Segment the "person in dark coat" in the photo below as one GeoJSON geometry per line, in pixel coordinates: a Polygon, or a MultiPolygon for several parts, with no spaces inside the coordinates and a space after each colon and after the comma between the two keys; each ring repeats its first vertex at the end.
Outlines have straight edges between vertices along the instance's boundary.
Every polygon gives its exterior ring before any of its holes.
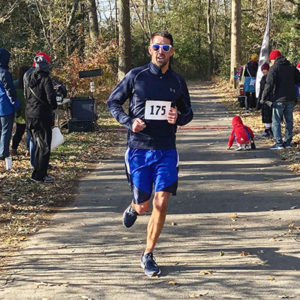
{"type": "Polygon", "coordinates": [[[34,57],[34,67],[27,71],[24,76],[24,91],[26,102],[26,124],[32,137],[34,144],[34,169],[31,177],[33,181],[42,182],[51,182],[55,181],[52,177],[48,176],[47,172],[49,165],[52,135],[52,127],[54,124],[54,119],[53,110],[57,108],[56,95],[53,85],[52,80],[49,75],[50,69],[50,57],[39,53],[34,57]]]}
{"type": "Polygon", "coordinates": [[[293,112],[297,99],[295,85],[300,83],[300,74],[296,67],[291,64],[281,53],[279,50],[272,50],[269,56],[269,59],[271,63],[271,67],[266,79],[266,82],[261,101],[267,104],[272,104],[273,109],[272,116],[272,127],[275,143],[270,149],[273,150],[279,150],[285,148],[291,148],[291,143],[293,135],[293,112]],[[282,139],[281,130],[281,123],[284,118],[285,122],[285,134],[284,139],[282,139]]]}
{"type": "Polygon", "coordinates": [[[246,65],[244,75],[245,75],[245,79],[244,88],[246,97],[246,110],[251,110],[251,109],[256,107],[255,85],[255,84],[258,67],[258,55],[255,53],[251,55],[251,59],[246,65]]]}
{"type": "MultiPolygon", "coordinates": [[[[16,89],[17,96],[20,101],[20,106],[19,111],[20,115],[15,117],[16,128],[12,139],[11,154],[12,155],[18,155],[17,151],[20,141],[21,141],[24,134],[26,128],[25,115],[25,107],[26,105],[24,95],[24,88],[23,79],[24,75],[27,71],[30,68],[27,66],[21,66],[18,71],[18,76],[17,80],[14,81],[14,85],[16,89]]],[[[26,141],[26,147],[28,154],[29,152],[29,144],[30,138],[27,134],[26,141]]]]}
{"type": "Polygon", "coordinates": [[[273,137],[272,126],[272,108],[268,105],[265,103],[260,103],[265,85],[268,72],[269,72],[269,68],[270,68],[268,63],[264,63],[261,67],[261,68],[263,75],[260,82],[260,88],[258,100],[257,105],[257,110],[262,109],[262,123],[266,124],[265,125],[265,128],[263,132],[263,133],[258,137],[263,138],[273,137]]]}
{"type": "Polygon", "coordinates": [[[18,108],[20,104],[19,100],[17,98],[16,90],[14,86],[12,76],[9,70],[9,66],[10,54],[5,48],[0,48],[0,159],[3,160],[10,155],[9,150],[9,146],[12,134],[13,125],[15,112],[18,108]]]}

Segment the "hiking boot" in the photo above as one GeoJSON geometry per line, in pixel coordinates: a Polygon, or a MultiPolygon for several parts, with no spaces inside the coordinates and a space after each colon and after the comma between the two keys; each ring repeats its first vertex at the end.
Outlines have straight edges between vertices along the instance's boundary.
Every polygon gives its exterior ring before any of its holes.
{"type": "Polygon", "coordinates": [[[17,156],[18,154],[17,149],[11,149],[11,151],[10,152],[12,156],[17,156]]]}
{"type": "Polygon", "coordinates": [[[43,182],[48,183],[53,183],[54,182],[54,178],[49,176],[45,176],[43,179],[43,182]]]}
{"type": "Polygon", "coordinates": [[[282,146],[280,146],[276,144],[274,145],[271,147],[270,146],[270,150],[281,150],[285,148],[282,146]]]}
{"type": "Polygon", "coordinates": [[[124,226],[128,228],[132,226],[135,222],[137,218],[138,214],[133,208],[130,204],[124,212],[123,215],[123,222],[124,226]]]}
{"type": "Polygon", "coordinates": [[[150,277],[154,276],[158,276],[161,272],[160,268],[158,266],[155,261],[154,256],[153,258],[153,253],[150,252],[150,253],[143,254],[141,257],[141,266],[144,270],[145,274],[146,275],[150,277]]]}

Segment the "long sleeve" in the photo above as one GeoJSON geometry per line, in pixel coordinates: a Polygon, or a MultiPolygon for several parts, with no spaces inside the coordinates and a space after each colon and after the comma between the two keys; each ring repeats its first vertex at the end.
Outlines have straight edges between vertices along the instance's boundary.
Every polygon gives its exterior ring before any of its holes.
{"type": "Polygon", "coordinates": [[[266,83],[262,94],[262,99],[261,97],[262,102],[265,102],[270,100],[268,99],[272,99],[272,94],[276,80],[276,72],[274,67],[271,67],[266,79],[266,83]]]}
{"type": "Polygon", "coordinates": [[[254,134],[250,127],[246,126],[245,126],[247,130],[250,135],[251,139],[255,138],[254,137],[254,134]]]}
{"type": "Polygon", "coordinates": [[[132,96],[132,92],[133,86],[131,72],[128,72],[123,79],[115,88],[107,101],[107,106],[110,112],[115,119],[121,124],[125,126],[129,129],[131,130],[132,122],[133,124],[133,119],[127,114],[125,112],[122,106],[125,102],[126,100],[132,96]]]}
{"type": "Polygon", "coordinates": [[[47,100],[49,104],[54,110],[58,108],[57,107],[56,94],[53,85],[52,80],[48,75],[45,79],[45,83],[44,86],[46,94],[47,100]]]}
{"type": "Polygon", "coordinates": [[[228,143],[228,147],[231,147],[232,146],[235,139],[234,131],[232,131],[229,137],[228,143]]]}
{"type": "Polygon", "coordinates": [[[181,98],[177,99],[176,104],[179,114],[178,113],[178,118],[175,124],[181,126],[185,125],[190,122],[193,118],[193,113],[191,105],[190,97],[187,86],[185,81],[182,77],[181,80],[181,85],[182,93],[181,98]]]}
{"type": "Polygon", "coordinates": [[[4,87],[6,91],[8,97],[12,105],[14,104],[17,98],[16,90],[14,84],[13,85],[13,80],[11,74],[7,71],[6,73],[5,71],[3,78],[1,79],[4,87]]]}

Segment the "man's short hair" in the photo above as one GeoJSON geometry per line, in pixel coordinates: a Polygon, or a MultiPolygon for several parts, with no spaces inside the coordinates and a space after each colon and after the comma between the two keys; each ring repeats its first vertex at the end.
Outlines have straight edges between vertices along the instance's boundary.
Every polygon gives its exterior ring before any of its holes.
{"type": "Polygon", "coordinates": [[[151,36],[151,41],[153,40],[155,36],[160,36],[166,38],[170,40],[170,43],[173,47],[173,38],[171,34],[167,31],[166,30],[162,30],[160,31],[154,32],[151,36]]]}

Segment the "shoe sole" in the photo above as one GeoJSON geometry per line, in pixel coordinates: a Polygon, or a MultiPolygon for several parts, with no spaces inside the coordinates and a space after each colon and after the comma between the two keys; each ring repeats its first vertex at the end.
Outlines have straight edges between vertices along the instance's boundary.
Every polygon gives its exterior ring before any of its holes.
{"type": "Polygon", "coordinates": [[[122,222],[125,227],[128,228],[132,227],[136,221],[137,217],[135,220],[130,226],[127,226],[124,221],[125,216],[127,209],[126,209],[123,214],[123,222],[122,222]]]}
{"type": "MultiPolygon", "coordinates": [[[[160,267],[158,272],[155,272],[151,274],[146,274],[146,271],[145,274],[146,276],[150,277],[159,276],[161,273],[160,267]]],[[[141,262],[141,266],[144,271],[145,269],[145,264],[144,266],[143,262],[141,262]]]]}

